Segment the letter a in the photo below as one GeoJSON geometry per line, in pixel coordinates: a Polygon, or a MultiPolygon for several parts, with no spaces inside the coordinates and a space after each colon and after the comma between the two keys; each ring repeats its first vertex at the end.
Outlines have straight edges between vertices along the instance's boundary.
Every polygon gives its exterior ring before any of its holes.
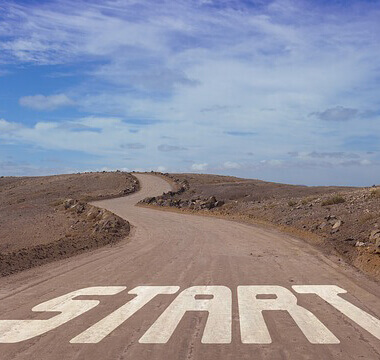
{"type": "Polygon", "coordinates": [[[170,338],[178,325],[180,321],[187,311],[207,311],[209,314],[202,338],[202,343],[209,344],[216,343],[223,344],[231,342],[231,326],[232,322],[231,313],[232,309],[231,290],[224,286],[193,286],[180,293],[177,297],[142,337],[139,341],[141,343],[166,343],[170,338]],[[202,296],[204,295],[212,295],[212,299],[197,299],[197,296],[202,296]]]}

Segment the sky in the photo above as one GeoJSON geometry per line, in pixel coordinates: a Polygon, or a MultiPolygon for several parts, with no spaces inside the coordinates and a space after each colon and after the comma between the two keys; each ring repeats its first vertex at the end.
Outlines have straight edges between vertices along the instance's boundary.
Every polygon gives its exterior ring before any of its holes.
{"type": "Polygon", "coordinates": [[[37,175],[110,170],[214,173],[293,184],[370,186],[380,182],[380,1],[226,0],[24,0],[15,1],[1,0],[0,5],[0,176],[37,175]]]}

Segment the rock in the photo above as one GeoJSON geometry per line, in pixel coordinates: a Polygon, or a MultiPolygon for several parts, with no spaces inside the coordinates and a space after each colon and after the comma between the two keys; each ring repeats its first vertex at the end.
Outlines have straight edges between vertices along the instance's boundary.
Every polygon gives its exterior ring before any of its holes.
{"type": "Polygon", "coordinates": [[[105,211],[104,210],[100,210],[96,216],[95,219],[98,221],[104,218],[105,214],[105,211]]]}
{"type": "Polygon", "coordinates": [[[207,209],[209,210],[215,207],[215,205],[217,201],[215,197],[213,196],[210,197],[210,198],[205,201],[203,201],[200,203],[200,207],[203,209],[207,209]]]}
{"type": "Polygon", "coordinates": [[[208,200],[210,202],[211,202],[215,203],[216,201],[216,200],[215,196],[211,196],[208,200]]]}
{"type": "Polygon", "coordinates": [[[152,204],[152,203],[156,202],[156,197],[149,197],[145,199],[144,198],[144,202],[148,204],[152,204]]]}
{"type": "Polygon", "coordinates": [[[99,212],[98,210],[90,210],[87,215],[87,218],[90,220],[95,219],[97,216],[99,212]]]}
{"type": "Polygon", "coordinates": [[[214,207],[213,203],[205,202],[201,204],[201,209],[205,209],[210,210],[214,207]]]}
{"type": "Polygon", "coordinates": [[[76,211],[79,214],[83,213],[86,207],[87,206],[83,203],[79,202],[74,205],[70,207],[70,210],[76,211]]]}
{"type": "Polygon", "coordinates": [[[359,241],[358,240],[355,244],[355,247],[361,247],[366,246],[366,243],[359,241]]]}
{"type": "Polygon", "coordinates": [[[326,219],[328,223],[333,226],[335,225],[337,221],[339,221],[337,217],[333,215],[328,215],[330,216],[325,217],[325,221],[326,219]]]}
{"type": "Polygon", "coordinates": [[[334,230],[340,227],[343,223],[343,221],[341,220],[337,220],[334,224],[332,228],[334,230]]]}
{"type": "Polygon", "coordinates": [[[109,231],[118,227],[119,227],[120,223],[115,217],[109,217],[105,219],[100,221],[99,224],[100,230],[107,231],[109,231]]]}
{"type": "Polygon", "coordinates": [[[183,200],[179,201],[178,207],[180,208],[184,208],[189,206],[189,202],[186,200],[183,200]]]}
{"type": "Polygon", "coordinates": [[[369,239],[369,240],[374,241],[375,241],[380,238],[380,229],[376,229],[372,231],[371,232],[369,239]]]}
{"type": "Polygon", "coordinates": [[[73,206],[74,204],[75,206],[76,201],[73,199],[66,199],[63,204],[64,204],[65,209],[67,209],[73,206]]]}
{"type": "Polygon", "coordinates": [[[219,207],[223,205],[224,205],[224,201],[220,200],[218,201],[216,201],[215,206],[215,207],[219,207]]]}

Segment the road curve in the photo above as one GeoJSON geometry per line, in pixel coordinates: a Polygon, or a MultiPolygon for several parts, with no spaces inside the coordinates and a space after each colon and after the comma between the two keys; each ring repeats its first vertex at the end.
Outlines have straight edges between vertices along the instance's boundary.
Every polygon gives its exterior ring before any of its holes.
{"type": "MultiPolygon", "coordinates": [[[[2,320],[49,320],[60,312],[37,312],[30,310],[36,305],[79,289],[93,287],[126,286],[126,290],[106,296],[102,295],[80,296],[77,300],[100,299],[99,305],[41,335],[16,343],[0,343],[0,359],[167,359],[380,359],[380,340],[373,334],[378,330],[375,318],[380,318],[379,285],[344,265],[337,265],[310,246],[299,240],[275,231],[215,218],[181,214],[133,206],[141,199],[170,190],[170,185],[160,177],[138,174],[143,189],[127,197],[96,202],[95,205],[108,209],[131,222],[133,228],[131,236],[117,245],[101,249],[0,279],[0,330],[2,320]],[[299,305],[314,315],[338,341],[327,343],[312,343],[287,311],[272,310],[263,312],[271,343],[251,343],[246,329],[241,328],[245,307],[238,308],[237,287],[245,285],[270,285],[296,295],[299,305]],[[142,341],[148,330],[168,307],[173,308],[173,301],[182,291],[194,286],[207,286],[211,288],[218,285],[224,291],[216,304],[216,322],[211,324],[211,312],[187,311],[166,343],[154,343],[146,336],[147,342],[142,341]],[[121,324],[97,343],[69,342],[135,297],[127,292],[138,286],[177,286],[181,289],[174,294],[157,295],[123,323],[120,313],[113,321],[121,324]],[[372,334],[361,326],[315,294],[301,294],[294,291],[293,285],[335,285],[348,292],[339,296],[354,305],[351,315],[359,308],[372,316],[372,334]],[[228,289],[232,291],[231,341],[228,341],[228,289]],[[209,343],[202,338],[208,324],[209,343]],[[224,328],[219,326],[225,319],[227,324],[224,328]]],[[[153,335],[160,339],[168,330],[161,325],[153,335]]],[[[213,297],[197,295],[197,301],[204,299],[204,309],[213,297]]],[[[170,327],[174,316],[172,312],[164,326],[170,327]]],[[[304,327],[310,326],[310,316],[304,327]]],[[[263,299],[275,299],[272,295],[263,299]]],[[[260,335],[265,338],[265,331],[260,335]]]]}

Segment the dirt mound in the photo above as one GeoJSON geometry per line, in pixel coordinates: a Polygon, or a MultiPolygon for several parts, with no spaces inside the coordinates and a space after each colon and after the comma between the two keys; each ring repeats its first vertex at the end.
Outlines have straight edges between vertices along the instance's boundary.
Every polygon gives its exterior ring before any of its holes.
{"type": "Polygon", "coordinates": [[[119,172],[113,173],[92,173],[63,175],[43,177],[5,177],[0,179],[0,275],[6,275],[38,265],[77,254],[87,250],[94,249],[108,244],[112,244],[128,235],[130,228],[129,223],[111,213],[103,211],[86,203],[90,200],[104,199],[126,195],[135,191],[140,187],[136,178],[130,174],[119,172]]]}

